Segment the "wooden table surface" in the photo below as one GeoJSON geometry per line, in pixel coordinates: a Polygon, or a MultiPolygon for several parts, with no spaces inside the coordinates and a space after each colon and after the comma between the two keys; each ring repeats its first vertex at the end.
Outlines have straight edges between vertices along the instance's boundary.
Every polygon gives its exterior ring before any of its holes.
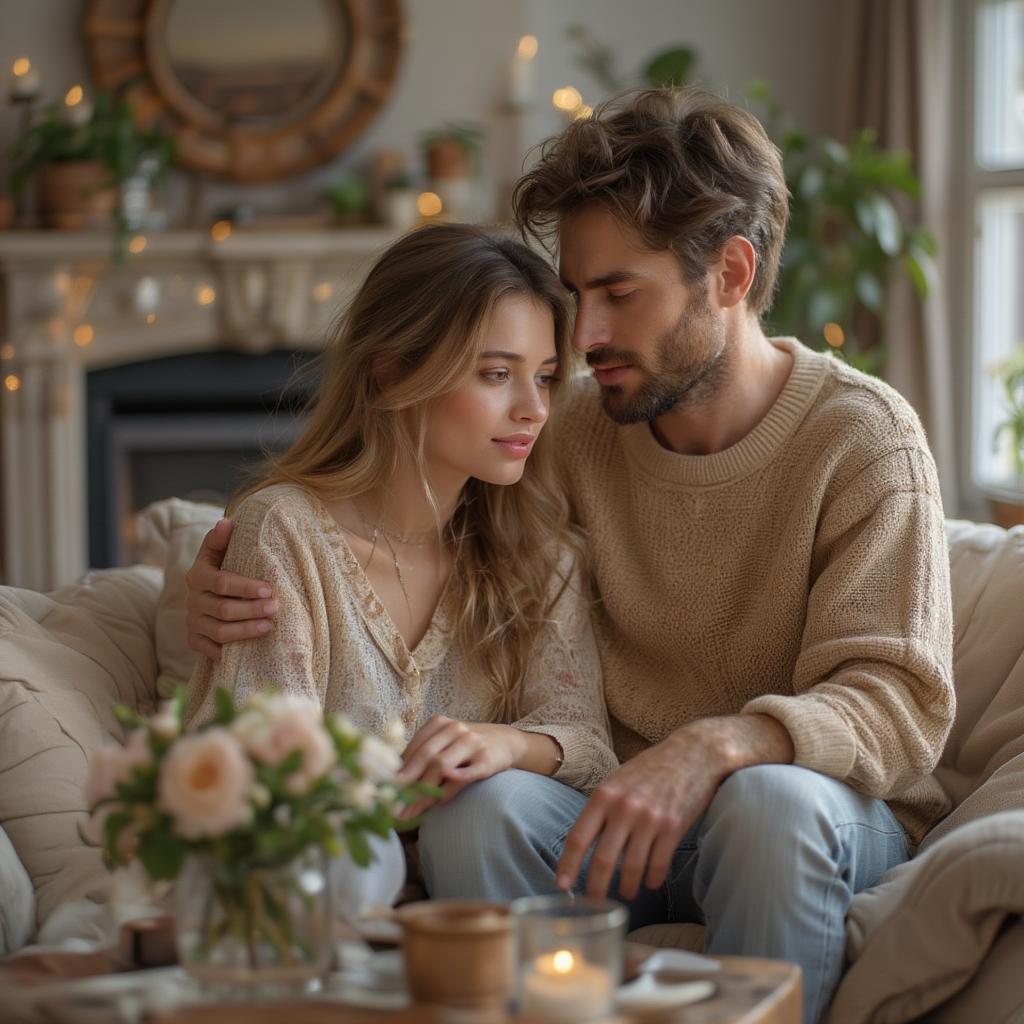
{"type": "MultiPolygon", "coordinates": [[[[734,957],[721,957],[721,970],[707,976],[716,982],[716,993],[707,999],[669,1012],[617,1017],[605,1024],[669,1022],[676,1024],[800,1024],[802,1008],[801,975],[799,967],[782,961],[734,957]]],[[[530,1018],[487,1015],[476,1012],[415,1006],[402,1010],[382,1011],[346,1007],[334,1001],[300,1000],[259,1005],[218,1003],[190,1007],[148,1018],[154,1024],[277,1024],[281,1021],[293,1024],[442,1024],[535,1024],[530,1018]]],[[[0,990],[7,984],[41,986],[54,981],[113,973],[120,967],[111,954],[55,953],[20,958],[12,957],[0,964],[0,990]]]]}
{"type": "MultiPolygon", "coordinates": [[[[799,967],[787,962],[754,958],[722,957],[721,970],[711,975],[717,986],[716,992],[706,1000],[671,1011],[620,1016],[609,1020],[605,1024],[622,1024],[664,1022],[674,1024],[800,1024],[802,1012],[801,973],[799,967]]],[[[152,1024],[275,1024],[279,1021],[295,1024],[441,1024],[539,1024],[534,1018],[488,1015],[477,1012],[415,1006],[399,1011],[377,1011],[343,1007],[336,1003],[297,1002],[255,1007],[251,1004],[224,1004],[187,1008],[151,1019],[152,1024]]]]}

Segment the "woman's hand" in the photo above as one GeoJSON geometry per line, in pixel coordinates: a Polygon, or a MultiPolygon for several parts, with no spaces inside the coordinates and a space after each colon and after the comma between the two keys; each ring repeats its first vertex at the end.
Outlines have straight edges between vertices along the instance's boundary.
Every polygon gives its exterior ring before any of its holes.
{"type": "MultiPolygon", "coordinates": [[[[446,803],[470,784],[511,768],[525,766],[531,741],[545,741],[553,747],[558,747],[550,737],[526,733],[506,725],[466,722],[438,715],[427,721],[411,739],[403,755],[403,767],[397,778],[405,783],[422,782],[439,787],[443,794],[439,801],[431,797],[422,797],[403,811],[401,816],[406,819],[416,817],[436,802],[446,803]]],[[[552,763],[557,764],[557,753],[552,752],[552,763]]]]}
{"type": "Polygon", "coordinates": [[[222,519],[206,534],[199,552],[186,578],[187,639],[191,648],[215,661],[220,661],[222,644],[260,636],[270,631],[278,606],[268,585],[221,569],[233,526],[232,520],[222,519]]]}

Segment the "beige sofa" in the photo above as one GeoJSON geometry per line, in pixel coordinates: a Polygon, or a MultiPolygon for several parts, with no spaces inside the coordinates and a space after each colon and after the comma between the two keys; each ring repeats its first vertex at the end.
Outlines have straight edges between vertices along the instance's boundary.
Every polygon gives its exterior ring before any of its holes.
{"type": "MultiPolygon", "coordinates": [[[[849,919],[847,952],[851,962],[832,1009],[830,1024],[876,1021],[1002,1022],[1024,1013],[1024,925],[1018,917],[1024,912],[1024,526],[1008,532],[987,525],[948,523],[956,626],[955,665],[959,706],[956,725],[936,774],[956,808],[926,839],[917,857],[856,898],[849,919]]],[[[176,681],[188,677],[192,658],[184,644],[184,574],[204,533],[218,515],[215,509],[171,500],[153,507],[139,522],[146,565],[91,573],[81,584],[47,595],[0,586],[0,952],[64,939],[75,929],[66,907],[109,898],[109,878],[87,833],[82,784],[89,756],[101,743],[124,737],[111,708],[120,701],[147,712],[176,681]]],[[[636,935],[654,944],[699,946],[701,932],[693,926],[655,926],[636,935]]]]}

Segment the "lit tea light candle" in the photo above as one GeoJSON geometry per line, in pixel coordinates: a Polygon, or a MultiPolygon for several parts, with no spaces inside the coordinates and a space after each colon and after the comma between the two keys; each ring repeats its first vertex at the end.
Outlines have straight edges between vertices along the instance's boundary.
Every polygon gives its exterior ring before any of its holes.
{"type": "Polygon", "coordinates": [[[13,101],[29,101],[35,99],[41,88],[41,78],[38,70],[33,67],[30,60],[24,56],[14,61],[12,66],[10,88],[10,96],[13,101]]]}
{"type": "Polygon", "coordinates": [[[569,950],[563,949],[552,954],[540,956],[524,967],[520,990],[522,1013],[553,1022],[569,1022],[595,1019],[607,1015],[612,1007],[613,983],[610,974],[600,967],[589,963],[569,950]]]}
{"type": "Polygon", "coordinates": [[[65,117],[69,123],[76,127],[84,127],[91,119],[93,111],[93,106],[87,98],[81,85],[75,85],[70,88],[65,95],[64,100],[65,117]]]}

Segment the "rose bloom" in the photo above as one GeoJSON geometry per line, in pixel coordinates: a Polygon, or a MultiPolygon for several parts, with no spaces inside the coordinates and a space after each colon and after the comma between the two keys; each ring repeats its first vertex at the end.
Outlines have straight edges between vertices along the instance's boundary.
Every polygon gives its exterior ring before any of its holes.
{"type": "Polygon", "coordinates": [[[164,740],[170,740],[176,737],[180,731],[180,723],[174,711],[172,702],[166,701],[161,704],[157,714],[149,719],[150,730],[158,737],[164,740]]]}
{"type": "Polygon", "coordinates": [[[90,808],[96,805],[99,801],[114,798],[116,794],[116,785],[131,781],[134,767],[150,763],[151,757],[146,730],[136,729],[130,734],[124,747],[105,746],[95,751],[91,759],[89,776],[85,789],[85,797],[90,808]]]}
{"type": "Polygon", "coordinates": [[[401,756],[391,745],[376,737],[367,735],[363,737],[358,754],[358,762],[363,773],[364,778],[373,782],[378,782],[393,779],[402,766],[401,756]]]}
{"type": "Polygon", "coordinates": [[[180,738],[170,749],[163,763],[158,784],[158,808],[174,818],[176,831],[187,839],[221,836],[251,821],[252,809],[249,799],[254,781],[253,767],[238,741],[224,728],[215,727],[197,734],[180,738]]]}
{"type": "Polygon", "coordinates": [[[371,781],[365,779],[360,781],[350,780],[343,790],[347,803],[356,810],[367,811],[373,808],[378,798],[377,786],[371,781]]]}
{"type": "Polygon", "coordinates": [[[233,725],[233,730],[253,758],[263,764],[275,767],[296,750],[303,754],[299,767],[286,778],[285,785],[289,792],[297,795],[307,792],[313,783],[332,768],[336,759],[336,752],[330,737],[322,723],[322,714],[318,703],[296,695],[285,695],[265,700],[251,709],[243,712],[233,725]]]}
{"type": "Polygon", "coordinates": [[[400,753],[404,750],[407,744],[404,724],[400,718],[393,718],[388,721],[383,740],[400,753]]]}

